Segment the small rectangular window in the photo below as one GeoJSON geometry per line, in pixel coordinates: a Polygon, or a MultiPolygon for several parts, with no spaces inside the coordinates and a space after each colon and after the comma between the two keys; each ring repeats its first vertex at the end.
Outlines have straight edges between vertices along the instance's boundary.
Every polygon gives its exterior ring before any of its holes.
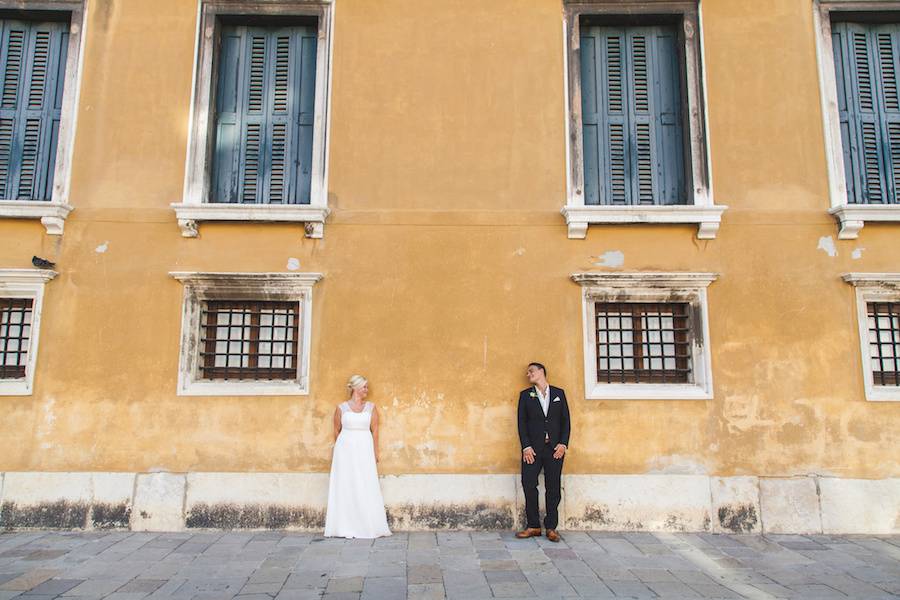
{"type": "Polygon", "coordinates": [[[0,19],[0,200],[50,200],[52,196],[53,182],[62,109],[69,30],[69,23],[62,21],[37,21],[0,19]]]}
{"type": "Polygon", "coordinates": [[[33,299],[17,298],[0,298],[0,379],[20,379],[26,377],[26,369],[31,336],[33,305],[33,299]]]}
{"type": "Polygon", "coordinates": [[[867,306],[868,324],[868,338],[873,379],[876,386],[900,386],[900,302],[868,302],[867,306]]]}
{"type": "Polygon", "coordinates": [[[297,378],[299,323],[299,303],[274,301],[255,302],[207,301],[203,307],[201,318],[200,344],[201,352],[200,369],[202,378],[212,380],[288,380],[297,378]]]}
{"type": "Polygon", "coordinates": [[[597,367],[597,383],[690,383],[691,374],[690,305],[686,303],[619,303],[597,302],[595,306],[596,313],[597,367]]]}

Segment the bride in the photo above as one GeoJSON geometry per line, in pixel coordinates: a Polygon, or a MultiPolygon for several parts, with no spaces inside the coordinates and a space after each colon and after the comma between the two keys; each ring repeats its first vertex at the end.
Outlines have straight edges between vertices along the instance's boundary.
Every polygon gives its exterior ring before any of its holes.
{"type": "Polygon", "coordinates": [[[353,375],[346,386],[350,389],[350,399],[336,407],[333,420],[336,439],[333,452],[324,535],[328,537],[361,538],[368,539],[392,535],[387,524],[385,510],[376,467],[378,431],[378,415],[373,404],[364,400],[368,394],[368,382],[363,376],[353,375]]]}

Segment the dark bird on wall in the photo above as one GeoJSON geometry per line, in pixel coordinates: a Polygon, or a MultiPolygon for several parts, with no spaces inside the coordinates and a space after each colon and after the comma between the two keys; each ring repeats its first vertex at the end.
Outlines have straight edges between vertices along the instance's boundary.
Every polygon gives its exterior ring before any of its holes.
{"type": "Polygon", "coordinates": [[[32,261],[33,266],[43,269],[52,269],[55,265],[55,263],[39,257],[37,256],[33,256],[32,261]]]}

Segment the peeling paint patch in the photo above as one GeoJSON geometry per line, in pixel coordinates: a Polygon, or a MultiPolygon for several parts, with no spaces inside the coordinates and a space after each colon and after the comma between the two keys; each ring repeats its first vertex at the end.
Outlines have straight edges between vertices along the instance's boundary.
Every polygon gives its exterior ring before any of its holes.
{"type": "Polygon", "coordinates": [[[284,529],[288,528],[309,529],[323,529],[325,522],[325,513],[323,509],[299,506],[290,506],[251,504],[238,505],[229,503],[213,504],[200,503],[193,506],[188,512],[185,525],[189,529],[284,529]]]}
{"type": "Polygon", "coordinates": [[[42,502],[34,505],[20,506],[13,502],[4,502],[0,508],[0,522],[5,530],[9,530],[29,528],[54,529],[82,529],[86,526],[89,504],[82,502],[71,502],[64,500],[60,500],[52,502],[42,502]]]}
{"type": "Polygon", "coordinates": [[[513,512],[510,506],[494,505],[478,503],[476,504],[448,504],[416,505],[406,504],[387,508],[387,520],[391,528],[406,529],[512,529],[514,525],[513,512]]]}
{"type": "Polygon", "coordinates": [[[126,529],[130,526],[131,508],[127,503],[123,502],[118,504],[104,503],[93,504],[91,507],[91,514],[90,521],[93,528],[98,529],[116,529],[121,528],[126,529]]]}
{"type": "Polygon", "coordinates": [[[851,256],[852,260],[858,260],[862,258],[863,250],[864,252],[865,248],[857,248],[852,251],[851,256]]]}
{"type": "Polygon", "coordinates": [[[104,241],[103,243],[99,245],[95,248],[95,252],[99,254],[102,254],[107,252],[109,248],[109,241],[104,241]]]}
{"type": "Polygon", "coordinates": [[[719,524],[726,530],[736,533],[749,533],[754,531],[758,523],[758,517],[756,509],[752,504],[744,504],[742,505],[728,505],[719,507],[718,514],[719,524]]]}
{"type": "Polygon", "coordinates": [[[298,258],[290,257],[287,262],[286,268],[291,271],[296,271],[300,269],[300,262],[298,258]]]}
{"type": "Polygon", "coordinates": [[[525,255],[526,251],[527,250],[523,247],[518,247],[513,253],[514,256],[521,256],[525,255]]]}
{"type": "Polygon", "coordinates": [[[625,258],[623,252],[616,250],[608,251],[597,257],[599,260],[593,264],[597,266],[615,268],[623,267],[625,258]]]}
{"type": "Polygon", "coordinates": [[[829,257],[836,257],[838,253],[835,244],[834,240],[832,236],[821,236],[818,241],[817,250],[821,250],[825,252],[829,257]]]}

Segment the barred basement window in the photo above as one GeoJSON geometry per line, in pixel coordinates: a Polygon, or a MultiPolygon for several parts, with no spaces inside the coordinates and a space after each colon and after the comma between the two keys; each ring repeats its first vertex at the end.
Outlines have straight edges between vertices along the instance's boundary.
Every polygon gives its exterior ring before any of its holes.
{"type": "Polygon", "coordinates": [[[585,395],[587,399],[608,400],[704,400],[712,398],[713,392],[707,304],[707,288],[718,276],[713,273],[642,272],[589,272],[572,274],[572,279],[582,287],[582,299],[585,395]]]}
{"type": "Polygon", "coordinates": [[[686,303],[617,303],[597,302],[595,306],[597,335],[597,383],[689,383],[691,376],[690,328],[690,305],[686,303]]]}
{"type": "Polygon", "coordinates": [[[844,273],[842,279],[855,287],[860,350],[866,401],[900,401],[900,273],[844,273]]]}
{"type": "Polygon", "coordinates": [[[313,287],[323,276],[317,273],[172,272],[171,276],[184,284],[184,296],[178,388],[180,396],[227,396],[308,395],[310,390],[310,365],[312,342],[313,287]]]}
{"type": "Polygon", "coordinates": [[[33,299],[5,298],[0,298],[0,379],[19,379],[25,377],[27,361],[30,344],[33,304],[33,299]]]}
{"type": "Polygon", "coordinates": [[[900,386],[900,302],[872,302],[867,304],[868,324],[868,340],[870,352],[871,365],[874,384],[880,386],[900,386]]]}
{"type": "Polygon", "coordinates": [[[209,301],[204,304],[201,321],[201,374],[204,379],[237,380],[287,380],[296,378],[298,360],[299,302],[283,302],[209,301]]]}

